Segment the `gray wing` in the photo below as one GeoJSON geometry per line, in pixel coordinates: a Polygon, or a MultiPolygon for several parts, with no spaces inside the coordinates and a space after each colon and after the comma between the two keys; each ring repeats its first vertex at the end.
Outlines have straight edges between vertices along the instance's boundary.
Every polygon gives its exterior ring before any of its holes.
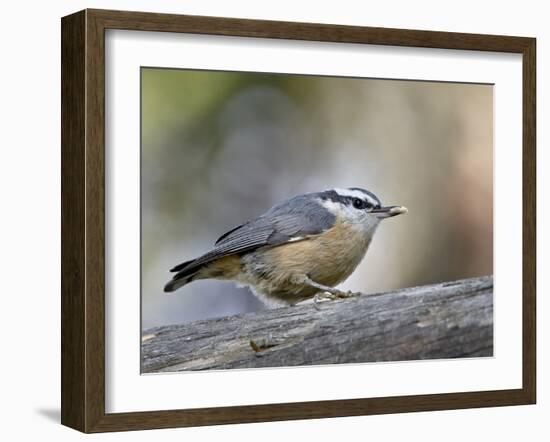
{"type": "Polygon", "coordinates": [[[251,247],[256,248],[264,246],[273,246],[319,234],[333,226],[336,219],[334,215],[314,199],[301,195],[274,207],[258,218],[235,228],[224,234],[216,241],[214,251],[226,250],[233,254],[248,250],[251,247]]]}
{"type": "Polygon", "coordinates": [[[313,199],[302,196],[298,196],[286,202],[274,207],[258,218],[237,227],[224,234],[216,241],[215,246],[211,251],[191,262],[186,266],[178,269],[188,271],[204,264],[226,256],[248,252],[264,246],[274,246],[306,238],[310,236],[319,234],[333,226],[337,217],[313,199]]]}

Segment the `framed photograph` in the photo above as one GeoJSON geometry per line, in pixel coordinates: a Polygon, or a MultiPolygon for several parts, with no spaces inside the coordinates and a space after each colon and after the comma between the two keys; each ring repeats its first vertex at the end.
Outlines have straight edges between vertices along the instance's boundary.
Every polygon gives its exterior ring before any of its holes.
{"type": "Polygon", "coordinates": [[[533,38],[85,9],[62,20],[62,423],[84,433],[527,404],[536,401],[535,302],[536,261],[535,42],[533,38]]]}

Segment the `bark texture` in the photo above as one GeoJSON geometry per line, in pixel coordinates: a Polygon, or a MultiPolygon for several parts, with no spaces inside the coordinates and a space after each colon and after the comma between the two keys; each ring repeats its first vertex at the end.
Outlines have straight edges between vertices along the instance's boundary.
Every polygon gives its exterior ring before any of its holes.
{"type": "Polygon", "coordinates": [[[347,299],[300,305],[228,317],[198,321],[192,323],[154,328],[144,332],[142,336],[142,373],[195,370],[290,366],[435,359],[493,356],[493,277],[482,277],[404,289],[391,292],[365,295],[347,299]]]}

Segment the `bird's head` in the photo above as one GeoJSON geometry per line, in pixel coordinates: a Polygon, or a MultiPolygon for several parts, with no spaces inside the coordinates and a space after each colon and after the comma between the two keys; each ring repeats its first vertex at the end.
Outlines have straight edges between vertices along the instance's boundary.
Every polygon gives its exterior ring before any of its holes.
{"type": "Polygon", "coordinates": [[[348,223],[358,229],[368,232],[374,232],[380,221],[387,218],[402,214],[407,213],[406,207],[396,205],[384,206],[375,194],[365,189],[359,188],[336,188],[319,193],[320,201],[322,205],[337,217],[341,222],[348,223]]]}

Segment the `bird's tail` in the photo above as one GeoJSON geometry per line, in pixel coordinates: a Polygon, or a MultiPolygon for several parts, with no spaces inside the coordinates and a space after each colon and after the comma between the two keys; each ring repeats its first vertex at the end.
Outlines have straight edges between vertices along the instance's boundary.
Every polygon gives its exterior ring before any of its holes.
{"type": "Polygon", "coordinates": [[[193,266],[193,264],[197,259],[193,259],[182,263],[169,270],[172,272],[176,272],[172,279],[166,284],[164,288],[164,292],[172,292],[185,285],[192,281],[200,270],[201,266],[193,266]]]}
{"type": "Polygon", "coordinates": [[[167,283],[164,288],[164,292],[172,292],[194,280],[201,279],[230,279],[234,278],[239,274],[242,264],[239,255],[221,256],[215,253],[210,252],[197,258],[180,264],[171,269],[170,272],[176,272],[172,280],[167,283]]]}

